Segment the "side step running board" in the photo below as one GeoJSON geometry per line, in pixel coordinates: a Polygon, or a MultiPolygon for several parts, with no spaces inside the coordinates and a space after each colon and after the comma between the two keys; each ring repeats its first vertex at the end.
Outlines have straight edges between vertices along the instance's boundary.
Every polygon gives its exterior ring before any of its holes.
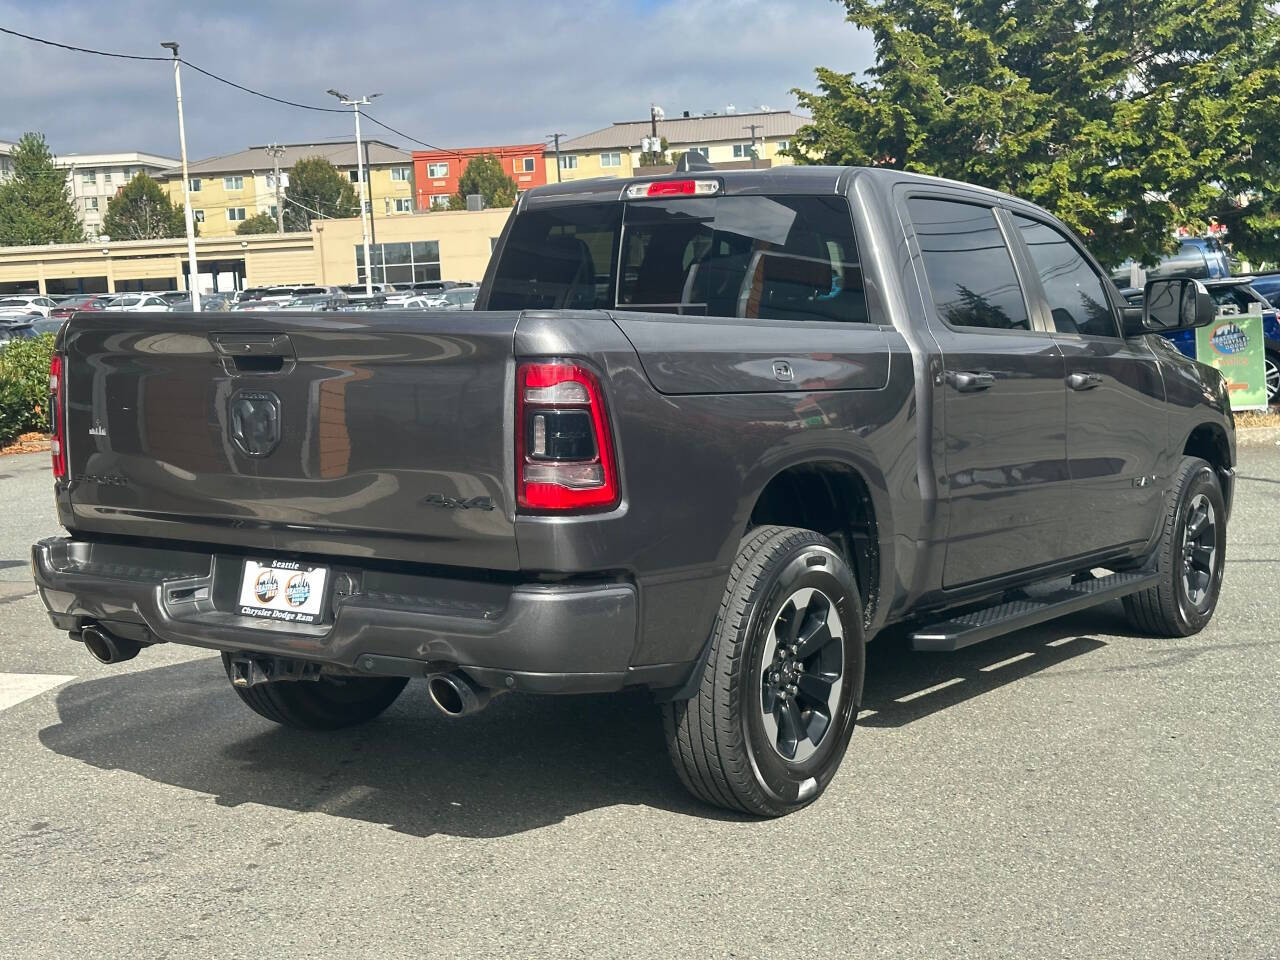
{"type": "Polygon", "coordinates": [[[971,612],[915,631],[911,636],[914,650],[931,652],[948,652],[1050,620],[1149,588],[1158,582],[1158,574],[1150,570],[1123,572],[1074,584],[1034,598],[1014,600],[971,612]]]}

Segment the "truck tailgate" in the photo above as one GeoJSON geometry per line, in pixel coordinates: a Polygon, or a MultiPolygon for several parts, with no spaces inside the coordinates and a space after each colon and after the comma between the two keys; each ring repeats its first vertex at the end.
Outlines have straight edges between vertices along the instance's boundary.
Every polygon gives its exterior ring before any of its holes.
{"type": "Polygon", "coordinates": [[[73,317],[63,338],[68,370],[67,428],[72,526],[81,531],[229,544],[248,548],[507,569],[518,568],[511,504],[510,387],[512,344],[518,313],[381,311],[364,313],[229,313],[191,314],[98,313],[73,317]]]}

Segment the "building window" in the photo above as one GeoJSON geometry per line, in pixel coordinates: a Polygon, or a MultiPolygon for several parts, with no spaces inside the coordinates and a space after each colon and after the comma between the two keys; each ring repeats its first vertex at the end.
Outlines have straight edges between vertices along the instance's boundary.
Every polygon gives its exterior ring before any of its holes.
{"type": "Polygon", "coordinates": [[[194,221],[197,223],[205,223],[205,212],[202,208],[193,210],[194,221]]]}
{"type": "Polygon", "coordinates": [[[600,166],[607,168],[621,166],[621,152],[605,152],[600,155],[600,166]]]}
{"type": "MultiPolygon", "coordinates": [[[[418,242],[371,244],[370,251],[372,270],[371,281],[379,283],[402,284],[441,280],[439,243],[435,241],[418,242]]],[[[366,278],[363,245],[355,245],[356,283],[363,283],[366,278]]]]}
{"type": "Polygon", "coordinates": [[[446,161],[427,164],[427,174],[429,178],[437,179],[449,177],[449,165],[446,161]]]}
{"type": "Polygon", "coordinates": [[[244,207],[232,207],[226,209],[227,218],[229,222],[245,221],[246,217],[246,211],[244,207]]]}
{"type": "Polygon", "coordinates": [[[733,155],[735,159],[749,159],[755,156],[755,149],[753,144],[733,144],[733,155]]]}
{"type": "Polygon", "coordinates": [[[277,205],[270,205],[269,210],[270,216],[274,219],[278,218],[279,213],[277,205]]]}
{"type": "Polygon", "coordinates": [[[559,165],[561,170],[576,170],[578,166],[578,156],[571,154],[561,154],[559,158],[559,165]]]}
{"type": "Polygon", "coordinates": [[[84,204],[86,211],[94,211],[98,209],[98,197],[86,197],[84,200],[84,204]]]}
{"type": "Polygon", "coordinates": [[[775,142],[775,152],[782,152],[790,149],[790,142],[786,139],[775,142]]]}
{"type": "MultiPolygon", "coordinates": [[[[351,183],[358,183],[360,179],[360,172],[358,168],[353,168],[348,171],[348,176],[351,183]]],[[[364,171],[364,180],[367,184],[369,180],[369,171],[367,167],[364,171]]]]}
{"type": "Polygon", "coordinates": [[[201,178],[191,178],[189,181],[188,188],[190,192],[200,192],[202,187],[202,182],[201,178]]]}
{"type": "Polygon", "coordinates": [[[398,166],[391,169],[391,181],[409,182],[411,178],[411,168],[406,166],[398,166]]]}
{"type": "Polygon", "coordinates": [[[112,173],[109,169],[108,171],[104,171],[104,176],[103,178],[104,184],[112,184],[112,173]]]}
{"type": "Polygon", "coordinates": [[[703,146],[695,146],[687,148],[686,152],[700,154],[705,159],[709,159],[709,147],[703,146]]]}
{"type": "Polygon", "coordinates": [[[82,185],[96,185],[96,170],[82,170],[82,185]]]}
{"type": "Polygon", "coordinates": [[[448,209],[452,196],[449,194],[434,194],[430,196],[430,208],[434,210],[439,210],[448,209]]]}
{"type": "Polygon", "coordinates": [[[228,176],[223,178],[225,190],[242,190],[244,185],[243,180],[243,176],[228,176]]]}
{"type": "Polygon", "coordinates": [[[536,157],[524,157],[521,162],[521,168],[520,172],[527,173],[532,173],[535,171],[536,161],[536,157]]]}
{"type": "Polygon", "coordinates": [[[411,198],[394,198],[394,209],[396,213],[411,213],[413,209],[411,198]]]}

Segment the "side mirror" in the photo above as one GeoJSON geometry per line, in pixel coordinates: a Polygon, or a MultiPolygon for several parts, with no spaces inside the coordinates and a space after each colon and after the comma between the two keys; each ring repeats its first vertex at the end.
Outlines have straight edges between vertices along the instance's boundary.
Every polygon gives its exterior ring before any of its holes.
{"type": "Polygon", "coordinates": [[[1206,287],[1198,280],[1186,278],[1152,280],[1146,284],[1143,303],[1142,326],[1146,332],[1157,333],[1191,329],[1207,325],[1216,318],[1216,307],[1206,287]]]}

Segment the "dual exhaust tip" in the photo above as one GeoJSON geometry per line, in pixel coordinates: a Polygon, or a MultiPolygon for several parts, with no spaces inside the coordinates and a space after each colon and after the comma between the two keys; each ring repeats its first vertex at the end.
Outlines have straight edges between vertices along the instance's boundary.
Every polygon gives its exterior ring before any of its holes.
{"type": "MultiPolygon", "coordinates": [[[[445,715],[454,719],[477,713],[485,708],[492,699],[503,692],[482,687],[461,671],[433,674],[428,679],[428,691],[431,702],[445,715]]],[[[79,636],[89,653],[102,664],[116,664],[135,658],[143,645],[137,642],[114,634],[95,624],[83,628],[79,636]]]]}

